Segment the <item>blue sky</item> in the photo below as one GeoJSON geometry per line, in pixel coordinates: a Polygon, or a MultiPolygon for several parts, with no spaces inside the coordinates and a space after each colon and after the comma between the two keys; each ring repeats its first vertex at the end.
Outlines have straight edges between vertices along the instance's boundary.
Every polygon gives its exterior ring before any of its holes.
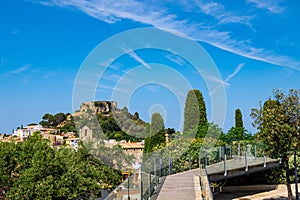
{"type": "MultiPolygon", "coordinates": [[[[300,50],[299,9],[300,5],[299,1],[279,0],[243,0],[203,1],[199,0],[191,1],[183,0],[147,1],[121,0],[117,1],[75,0],[6,0],[0,2],[0,83],[1,99],[0,132],[10,133],[13,128],[33,122],[39,122],[44,113],[73,112],[72,101],[73,87],[80,66],[92,50],[100,43],[120,32],[136,28],[151,27],[164,28],[179,32],[197,41],[206,50],[217,66],[222,78],[206,77],[218,84],[223,84],[226,92],[226,117],[224,127],[225,132],[234,124],[234,110],[239,107],[243,112],[245,128],[255,133],[255,129],[251,125],[252,120],[249,116],[251,108],[259,106],[259,100],[265,101],[272,93],[272,89],[279,88],[286,90],[292,88],[299,89],[300,69],[300,50]]],[[[209,118],[210,116],[210,94],[203,80],[193,75],[191,66],[183,59],[169,52],[151,50],[147,49],[130,52],[112,63],[99,83],[95,97],[100,100],[106,100],[111,98],[111,91],[118,80],[134,66],[139,65],[146,67],[154,62],[163,64],[175,69],[186,77],[194,88],[201,90],[207,104],[209,118]]],[[[149,113],[160,110],[166,119],[166,126],[180,129],[181,118],[177,99],[169,88],[163,87],[159,84],[151,83],[135,89],[135,93],[130,95],[129,110],[133,112],[138,111],[143,119],[149,121],[149,113]]]]}

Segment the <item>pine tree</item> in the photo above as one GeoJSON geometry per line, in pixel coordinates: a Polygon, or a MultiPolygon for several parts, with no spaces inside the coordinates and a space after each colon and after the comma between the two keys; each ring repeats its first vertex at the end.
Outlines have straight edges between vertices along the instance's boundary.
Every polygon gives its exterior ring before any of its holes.
{"type": "Polygon", "coordinates": [[[183,134],[189,134],[193,132],[196,132],[196,138],[201,138],[205,136],[207,132],[208,128],[208,123],[206,113],[206,108],[204,100],[202,94],[199,90],[190,90],[187,95],[186,102],[185,101],[184,121],[183,134]]]}

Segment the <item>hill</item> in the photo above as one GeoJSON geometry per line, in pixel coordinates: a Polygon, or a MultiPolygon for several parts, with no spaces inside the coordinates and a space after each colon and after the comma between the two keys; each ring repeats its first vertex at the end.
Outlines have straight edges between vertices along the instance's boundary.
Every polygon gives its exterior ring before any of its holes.
{"type": "Polygon", "coordinates": [[[122,109],[117,108],[117,103],[112,101],[95,101],[93,102],[86,102],[82,103],[79,110],[72,114],[68,113],[44,114],[41,121],[39,122],[43,127],[59,129],[60,133],[64,133],[71,132],[79,133],[79,130],[85,126],[89,127],[93,132],[93,137],[97,138],[108,139],[115,139],[118,141],[123,140],[140,141],[144,139],[145,135],[146,128],[148,127],[148,123],[145,122],[139,118],[139,114],[136,112],[133,114],[129,113],[128,109],[125,107],[122,109]]]}

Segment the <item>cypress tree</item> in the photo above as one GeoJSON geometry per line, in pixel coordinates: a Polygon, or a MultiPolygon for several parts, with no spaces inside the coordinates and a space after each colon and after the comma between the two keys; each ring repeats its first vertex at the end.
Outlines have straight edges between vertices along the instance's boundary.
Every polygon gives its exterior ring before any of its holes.
{"type": "Polygon", "coordinates": [[[243,124],[242,114],[240,109],[236,109],[235,112],[235,128],[243,128],[244,127],[243,124]]]}
{"type": "Polygon", "coordinates": [[[235,127],[230,127],[232,128],[228,131],[227,138],[228,142],[237,141],[245,140],[247,138],[247,134],[245,128],[244,130],[243,124],[242,113],[240,109],[236,109],[235,112],[235,127]]]}
{"type": "Polygon", "coordinates": [[[186,102],[185,101],[184,121],[183,134],[187,134],[196,131],[196,138],[200,138],[205,136],[207,132],[208,128],[208,123],[206,113],[206,108],[204,100],[202,94],[199,90],[190,90],[187,95],[186,102]]]}
{"type": "Polygon", "coordinates": [[[151,136],[153,136],[164,130],[164,121],[160,113],[155,112],[155,113],[152,114],[150,128],[150,132],[151,136]]]}
{"type": "Polygon", "coordinates": [[[165,146],[166,142],[165,140],[164,121],[160,113],[153,113],[151,118],[151,122],[150,127],[148,130],[150,133],[150,137],[145,138],[145,145],[144,152],[147,153],[154,151],[157,147],[158,148],[165,146]]]}

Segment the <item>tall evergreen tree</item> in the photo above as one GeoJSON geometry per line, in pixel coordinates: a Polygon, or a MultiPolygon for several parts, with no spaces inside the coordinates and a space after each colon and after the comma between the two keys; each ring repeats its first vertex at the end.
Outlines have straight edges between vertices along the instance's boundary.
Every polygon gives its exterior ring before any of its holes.
{"type": "Polygon", "coordinates": [[[149,132],[150,130],[150,137],[145,138],[145,145],[144,152],[147,153],[151,152],[162,147],[166,145],[164,126],[164,121],[160,113],[153,113],[151,118],[151,122],[149,132]]]}
{"type": "Polygon", "coordinates": [[[164,130],[164,121],[161,115],[162,114],[155,112],[157,113],[153,113],[151,118],[150,131],[151,136],[153,136],[160,132],[164,130]]]}
{"type": "Polygon", "coordinates": [[[240,109],[236,109],[235,112],[235,128],[243,128],[244,127],[243,124],[242,113],[240,109]]]}
{"type": "Polygon", "coordinates": [[[187,134],[196,131],[196,136],[197,138],[201,138],[205,136],[207,132],[208,128],[208,123],[206,113],[206,109],[205,102],[203,98],[202,93],[198,90],[190,90],[187,95],[186,102],[185,101],[184,121],[183,134],[187,134]]]}
{"type": "Polygon", "coordinates": [[[236,141],[247,140],[251,138],[251,135],[244,129],[243,124],[242,113],[240,109],[236,109],[235,112],[235,127],[231,127],[228,132],[226,138],[227,138],[227,142],[230,143],[233,141],[236,141]]]}

